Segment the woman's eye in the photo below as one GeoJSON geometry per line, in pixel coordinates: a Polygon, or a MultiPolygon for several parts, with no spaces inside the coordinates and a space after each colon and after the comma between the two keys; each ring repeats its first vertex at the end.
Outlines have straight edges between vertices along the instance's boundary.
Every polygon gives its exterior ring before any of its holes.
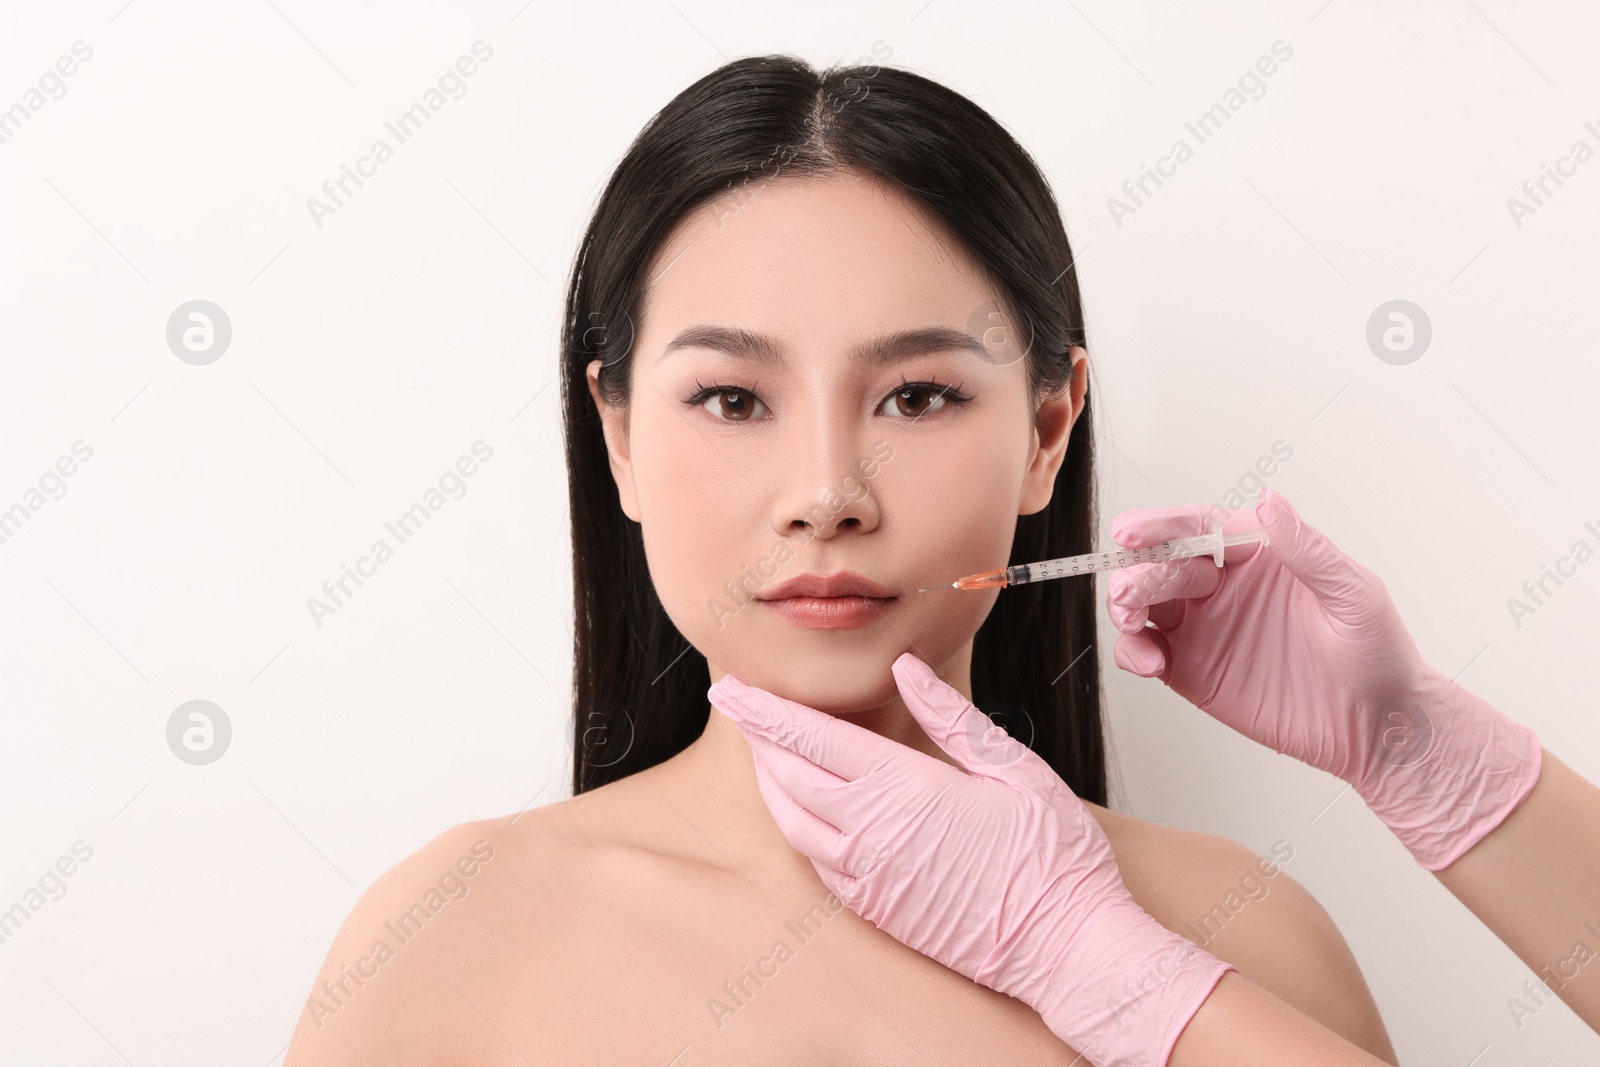
{"type": "MultiPolygon", "coordinates": [[[[948,406],[963,404],[972,398],[959,392],[959,386],[943,385],[936,382],[907,382],[883,400],[879,413],[890,417],[915,419],[948,406]]],[[[771,414],[765,403],[749,390],[711,385],[704,387],[687,402],[700,406],[719,421],[744,422],[763,419],[771,414]]]]}
{"type": "Polygon", "coordinates": [[[753,413],[757,410],[765,411],[765,405],[752,395],[741,390],[728,389],[719,391],[709,396],[702,405],[713,417],[726,421],[747,421],[758,416],[753,413]]]}
{"type": "Polygon", "coordinates": [[[950,401],[947,387],[934,387],[917,384],[904,387],[887,397],[881,410],[886,415],[916,418],[947,405],[950,401]]]}

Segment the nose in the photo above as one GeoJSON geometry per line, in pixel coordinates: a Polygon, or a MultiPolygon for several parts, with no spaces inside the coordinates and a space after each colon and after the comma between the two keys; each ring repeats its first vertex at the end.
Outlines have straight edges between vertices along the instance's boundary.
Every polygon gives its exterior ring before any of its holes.
{"type": "Polygon", "coordinates": [[[777,475],[781,482],[774,498],[773,522],[775,530],[783,536],[809,530],[814,538],[831,539],[846,529],[864,533],[876,528],[880,519],[880,506],[873,479],[878,466],[868,435],[822,413],[795,428],[780,445],[784,458],[777,475]]]}

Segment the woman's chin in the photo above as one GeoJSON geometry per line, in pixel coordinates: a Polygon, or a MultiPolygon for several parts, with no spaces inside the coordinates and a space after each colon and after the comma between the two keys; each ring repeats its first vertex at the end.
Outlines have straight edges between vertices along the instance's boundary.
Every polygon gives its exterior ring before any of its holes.
{"type": "Polygon", "coordinates": [[[843,717],[859,714],[897,699],[899,694],[890,667],[899,652],[890,657],[854,666],[841,663],[837,657],[823,657],[807,663],[808,657],[786,657],[781,662],[765,661],[741,666],[737,663],[721,668],[748,684],[822,712],[843,717]]]}

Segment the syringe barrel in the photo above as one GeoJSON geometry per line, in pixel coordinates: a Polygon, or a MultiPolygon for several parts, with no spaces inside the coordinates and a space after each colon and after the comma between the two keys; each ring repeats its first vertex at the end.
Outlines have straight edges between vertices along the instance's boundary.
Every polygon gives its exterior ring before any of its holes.
{"type": "Polygon", "coordinates": [[[1173,541],[1166,541],[1159,544],[1135,549],[1118,549],[1106,552],[1091,553],[1008,567],[1006,572],[1009,586],[1045,580],[1118,569],[1141,563],[1159,562],[1172,558],[1174,551],[1173,541]]]}

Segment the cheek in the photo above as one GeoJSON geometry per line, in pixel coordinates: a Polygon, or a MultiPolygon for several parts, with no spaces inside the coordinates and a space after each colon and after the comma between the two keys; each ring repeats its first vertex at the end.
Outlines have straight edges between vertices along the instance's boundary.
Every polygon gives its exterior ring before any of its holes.
{"type": "Polygon", "coordinates": [[[651,579],[670,618],[687,639],[705,649],[704,638],[719,633],[708,600],[727,600],[723,583],[741,578],[741,564],[753,563],[752,546],[768,552],[777,537],[771,533],[761,506],[766,479],[758,456],[732,451],[725,441],[709,440],[677,413],[659,404],[637,413],[630,438],[637,443],[633,455],[633,479],[642,518],[642,530],[651,579]]]}
{"type": "Polygon", "coordinates": [[[966,574],[1005,565],[1014,531],[1028,441],[1015,431],[1015,424],[991,419],[972,420],[955,432],[935,440],[897,442],[894,462],[883,472],[878,491],[895,523],[897,552],[908,558],[926,559],[930,568],[957,566],[957,572],[935,580],[949,581],[966,574]]]}

